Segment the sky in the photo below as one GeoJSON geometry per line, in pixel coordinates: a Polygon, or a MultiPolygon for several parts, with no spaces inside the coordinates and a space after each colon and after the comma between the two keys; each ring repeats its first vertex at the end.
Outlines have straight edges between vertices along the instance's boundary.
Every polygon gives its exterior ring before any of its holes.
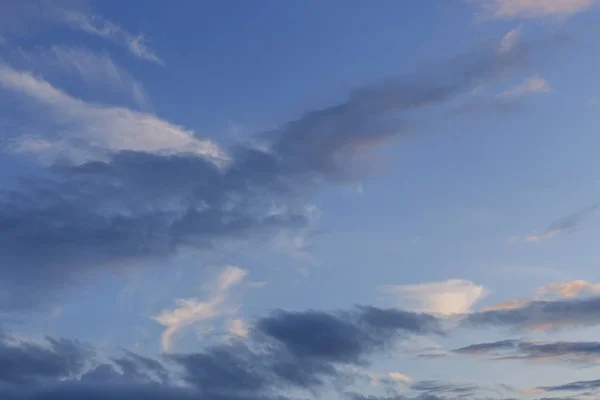
{"type": "Polygon", "coordinates": [[[599,116],[600,104],[600,1],[589,0],[316,1],[198,1],[0,0],[0,398],[10,400],[311,400],[596,399],[600,394],[600,275],[597,242],[600,232],[599,116]]]}

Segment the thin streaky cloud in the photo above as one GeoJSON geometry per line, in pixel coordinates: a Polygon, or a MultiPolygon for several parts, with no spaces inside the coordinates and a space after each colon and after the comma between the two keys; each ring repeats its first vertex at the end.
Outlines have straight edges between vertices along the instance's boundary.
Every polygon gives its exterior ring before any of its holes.
{"type": "Polygon", "coordinates": [[[145,38],[143,34],[134,35],[115,23],[98,16],[92,16],[77,12],[66,12],[63,17],[66,23],[89,34],[108,39],[125,46],[135,57],[161,65],[165,65],[164,61],[147,45],[145,38]]]}
{"type": "Polygon", "coordinates": [[[56,76],[72,78],[79,78],[93,94],[97,91],[104,92],[108,90],[117,94],[121,97],[125,93],[140,109],[147,110],[152,108],[150,97],[146,92],[143,84],[122,67],[106,52],[94,52],[82,47],[71,47],[63,45],[53,45],[46,49],[28,51],[21,48],[17,53],[18,59],[26,64],[28,68],[46,75],[56,76]]]}
{"type": "Polygon", "coordinates": [[[589,366],[597,365],[600,361],[600,342],[568,341],[548,341],[517,339],[512,340],[505,340],[494,342],[480,343],[467,346],[454,350],[454,353],[478,357],[485,357],[490,360],[495,361],[525,361],[551,363],[562,363],[566,362],[589,366]]]}
{"type": "Polygon", "coordinates": [[[592,205],[577,211],[571,214],[556,220],[543,232],[539,234],[531,235],[522,238],[526,242],[537,242],[553,238],[565,231],[571,231],[576,229],[580,223],[593,215],[596,210],[600,207],[600,203],[594,203],[592,205]]]}
{"type": "Polygon", "coordinates": [[[549,93],[553,91],[550,86],[546,80],[538,75],[535,76],[528,78],[520,84],[501,93],[500,96],[502,98],[507,98],[512,99],[521,97],[527,95],[543,93],[549,93]]]}
{"type": "Polygon", "coordinates": [[[547,301],[562,297],[568,298],[592,294],[600,292],[600,283],[594,284],[584,280],[575,280],[564,282],[553,282],[549,284],[541,286],[535,289],[535,297],[522,299],[514,299],[484,307],[481,311],[507,310],[511,310],[523,307],[535,301],[547,301]]]}
{"type": "Polygon", "coordinates": [[[527,304],[532,300],[526,299],[517,299],[515,300],[510,300],[503,302],[484,307],[482,311],[505,310],[509,310],[518,308],[527,304]]]}
{"type": "Polygon", "coordinates": [[[495,309],[470,313],[465,315],[460,324],[466,327],[496,327],[524,331],[524,330],[545,331],[562,328],[583,327],[595,326],[600,324],[600,297],[591,297],[587,298],[563,298],[555,300],[533,300],[517,308],[503,309],[495,309]]]}
{"type": "Polygon", "coordinates": [[[50,49],[56,60],[65,68],[71,68],[78,72],[82,78],[90,82],[110,85],[115,88],[120,89],[130,95],[137,105],[144,108],[149,108],[151,101],[149,96],[145,90],[143,84],[122,68],[118,66],[114,60],[106,54],[97,54],[81,48],[71,48],[63,46],[54,46],[50,49]]]}
{"type": "Polygon", "coordinates": [[[600,292],[600,283],[594,284],[584,280],[573,280],[575,281],[563,282],[554,282],[540,287],[536,289],[536,293],[543,295],[559,295],[565,297],[571,297],[598,292],[600,292]]]}
{"type": "Polygon", "coordinates": [[[515,47],[521,35],[522,27],[523,26],[519,26],[519,27],[512,30],[507,33],[501,40],[498,49],[499,53],[504,53],[512,51],[515,47]]]}
{"type": "Polygon", "coordinates": [[[516,19],[539,18],[546,17],[565,18],[587,11],[597,4],[598,0],[484,0],[476,3],[481,5],[481,9],[480,18],[489,19],[489,18],[502,19],[516,19]]]}

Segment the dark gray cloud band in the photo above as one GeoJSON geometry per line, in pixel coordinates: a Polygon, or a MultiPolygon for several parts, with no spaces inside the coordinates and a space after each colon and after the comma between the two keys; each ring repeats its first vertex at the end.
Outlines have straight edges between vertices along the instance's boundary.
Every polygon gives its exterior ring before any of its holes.
{"type": "Polygon", "coordinates": [[[520,330],[527,329],[555,329],[563,327],[588,326],[593,326],[600,323],[600,297],[577,299],[563,299],[551,301],[533,301],[521,307],[512,309],[483,311],[469,314],[462,319],[461,326],[466,327],[501,327],[520,330]]]}
{"type": "Polygon", "coordinates": [[[561,363],[568,362],[595,364],[600,360],[600,342],[569,342],[565,341],[551,342],[539,342],[519,339],[520,340],[505,340],[494,342],[476,344],[453,350],[458,354],[488,357],[494,360],[525,360],[540,361],[561,363]]]}
{"type": "Polygon", "coordinates": [[[437,334],[441,332],[440,322],[433,316],[397,310],[360,307],[332,313],[316,311],[294,312],[277,311],[256,321],[249,340],[211,346],[199,353],[167,355],[164,359],[175,369],[167,369],[161,362],[126,351],[123,356],[90,368],[95,355],[77,342],[49,339],[47,347],[25,343],[10,345],[6,337],[0,349],[0,396],[11,399],[31,399],[78,398],[119,399],[155,398],[164,399],[210,398],[227,400],[236,399],[277,399],[288,389],[316,391],[330,384],[341,384],[354,380],[353,373],[342,367],[349,365],[368,365],[370,357],[393,346],[396,341],[411,334],[437,334]],[[177,384],[182,380],[186,385],[177,384]]]}

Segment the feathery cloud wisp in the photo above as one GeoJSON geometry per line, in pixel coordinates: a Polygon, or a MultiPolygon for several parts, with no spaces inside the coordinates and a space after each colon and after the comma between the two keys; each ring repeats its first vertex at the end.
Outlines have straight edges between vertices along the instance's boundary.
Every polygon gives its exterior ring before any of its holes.
{"type": "Polygon", "coordinates": [[[536,293],[544,295],[552,294],[556,295],[557,294],[566,297],[572,297],[584,294],[588,294],[596,292],[600,292],[600,283],[593,284],[584,280],[576,280],[568,282],[557,282],[542,286],[536,289],[536,293]]]}
{"type": "Polygon", "coordinates": [[[512,51],[515,47],[520,36],[522,27],[520,26],[512,30],[507,33],[501,40],[498,49],[499,53],[506,53],[512,51]]]}
{"type": "Polygon", "coordinates": [[[63,15],[64,21],[68,24],[89,34],[97,36],[111,40],[126,47],[133,55],[141,59],[161,65],[165,64],[163,60],[147,45],[143,34],[135,35],[129,32],[120,26],[110,21],[100,17],[87,15],[79,12],[68,11],[63,15]]]}
{"type": "MultiPolygon", "coordinates": [[[[580,223],[591,215],[600,207],[600,203],[596,203],[592,205],[561,218],[555,221],[541,234],[526,236],[523,240],[526,242],[537,242],[552,238],[565,231],[574,230],[580,223]]],[[[511,237],[511,242],[518,238],[517,236],[511,237]]]]}
{"type": "Polygon", "coordinates": [[[568,17],[586,11],[596,4],[598,0],[483,0],[482,16],[486,18],[496,18],[500,19],[521,18],[556,17],[561,18],[568,17]]]}
{"type": "Polygon", "coordinates": [[[549,85],[547,81],[539,76],[537,75],[527,79],[522,83],[512,88],[507,90],[500,94],[500,98],[518,98],[526,95],[542,93],[550,93],[552,90],[549,85]]]}
{"type": "MultiPolygon", "coordinates": [[[[200,301],[194,298],[186,299],[176,299],[175,301],[178,307],[172,310],[164,311],[153,317],[154,320],[167,328],[163,333],[161,337],[162,348],[166,352],[171,351],[173,346],[173,337],[185,327],[201,321],[205,321],[216,318],[226,313],[230,313],[233,309],[227,305],[229,290],[234,286],[240,283],[247,273],[247,271],[236,267],[227,266],[220,274],[214,284],[216,286],[212,295],[207,301],[200,301]]],[[[242,331],[242,326],[238,324],[235,327],[238,333],[242,331]]]]}

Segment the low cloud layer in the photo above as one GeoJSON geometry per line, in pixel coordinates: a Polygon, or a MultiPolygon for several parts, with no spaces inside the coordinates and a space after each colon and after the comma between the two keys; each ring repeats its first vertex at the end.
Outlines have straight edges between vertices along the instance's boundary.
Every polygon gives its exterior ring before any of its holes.
{"type": "MultiPolygon", "coordinates": [[[[125,399],[150,398],[179,400],[193,397],[229,399],[255,399],[282,398],[282,393],[291,389],[296,390],[317,391],[331,385],[348,384],[354,379],[351,370],[343,366],[368,366],[371,356],[392,347],[397,341],[410,335],[424,335],[440,333],[439,321],[430,315],[369,307],[360,307],[337,312],[310,311],[300,312],[278,311],[256,321],[249,334],[249,340],[214,345],[198,353],[165,355],[165,362],[178,368],[169,369],[160,362],[127,351],[123,357],[89,367],[94,360],[93,354],[83,352],[81,345],[69,341],[49,339],[51,349],[45,350],[36,345],[22,344],[14,346],[2,345],[0,356],[13,361],[1,364],[11,368],[0,369],[0,392],[6,399],[53,399],[57,396],[67,399],[83,396],[100,399],[125,399]],[[11,356],[15,352],[19,353],[18,357],[11,356]],[[37,383],[31,387],[28,382],[37,383]]],[[[390,379],[407,381],[403,374],[390,375],[390,379]]]]}

